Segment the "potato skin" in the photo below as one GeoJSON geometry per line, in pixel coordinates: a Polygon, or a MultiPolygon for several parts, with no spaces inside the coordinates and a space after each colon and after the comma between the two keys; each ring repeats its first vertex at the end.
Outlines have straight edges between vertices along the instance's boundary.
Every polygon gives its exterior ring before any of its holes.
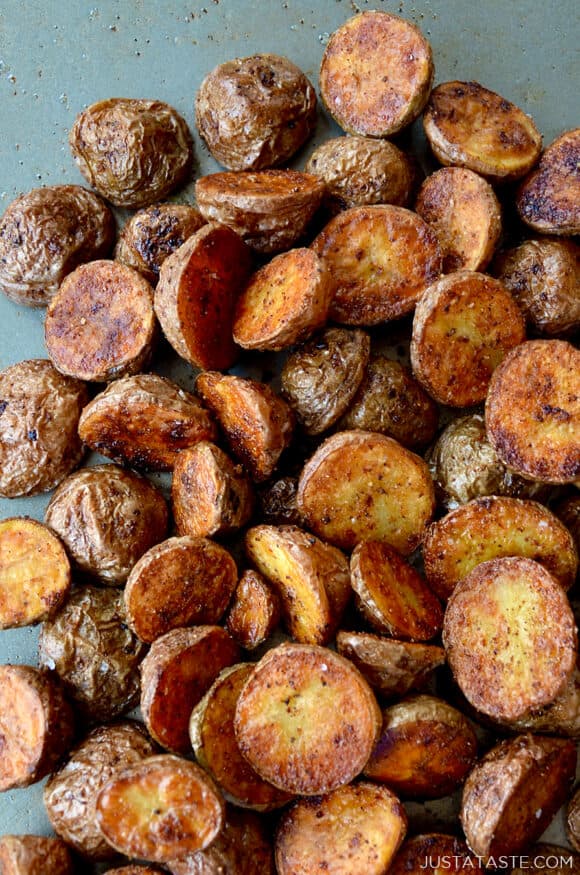
{"type": "Polygon", "coordinates": [[[240,646],[247,650],[252,650],[259,646],[267,640],[279,623],[281,614],[281,608],[280,599],[277,593],[260,573],[250,569],[243,572],[233,597],[228,613],[226,626],[229,633],[240,646]]]}
{"type": "Polygon", "coordinates": [[[46,306],[54,296],[63,278],[81,263],[106,257],[112,248],[115,235],[114,218],[108,207],[92,192],[78,185],[59,185],[35,189],[17,198],[9,205],[0,221],[0,290],[12,301],[18,304],[34,307],[46,306]]]}
{"type": "Polygon", "coordinates": [[[285,476],[266,484],[258,493],[258,497],[261,515],[265,523],[273,525],[295,525],[299,527],[303,525],[303,519],[296,506],[296,498],[298,486],[297,477],[285,476]]]}
{"type": "Polygon", "coordinates": [[[257,54],[243,58],[237,58],[218,65],[203,80],[195,100],[196,125],[211,154],[217,161],[230,170],[259,170],[285,163],[302,145],[316,128],[316,95],[313,86],[299,68],[286,58],[272,54],[257,54]]]}
{"type": "Polygon", "coordinates": [[[80,462],[84,449],[77,433],[77,425],[81,411],[88,399],[86,388],[82,382],[59,373],[48,360],[37,359],[19,362],[0,371],[0,496],[11,498],[48,491],[58,485],[80,462]]]}
{"type": "Polygon", "coordinates": [[[516,205],[521,219],[532,228],[540,233],[560,235],[572,235],[580,233],[580,187],[577,170],[580,152],[580,128],[563,133],[546,148],[541,157],[538,165],[522,183],[516,199],[516,205]]]}
{"type": "Polygon", "coordinates": [[[74,875],[73,862],[68,848],[60,839],[33,835],[3,835],[0,839],[0,871],[5,875],[74,875]]]}
{"type": "Polygon", "coordinates": [[[141,208],[160,200],[185,181],[190,171],[193,157],[193,146],[191,134],[183,118],[169,105],[160,101],[123,98],[112,98],[92,104],[78,115],[69,135],[69,143],[73,157],[84,177],[104,197],[115,205],[133,208],[141,208]]]}

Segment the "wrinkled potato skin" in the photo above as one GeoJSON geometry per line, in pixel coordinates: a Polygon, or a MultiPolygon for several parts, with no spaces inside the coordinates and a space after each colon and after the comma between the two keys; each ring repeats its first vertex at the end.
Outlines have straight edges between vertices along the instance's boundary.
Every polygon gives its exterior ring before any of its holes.
{"type": "Polygon", "coordinates": [[[146,208],[130,218],[124,226],[117,243],[114,254],[115,259],[139,272],[153,287],[158,282],[161,264],[191,236],[204,225],[205,221],[197,209],[185,204],[166,203],[146,208]]]}
{"type": "Polygon", "coordinates": [[[141,724],[131,721],[121,721],[113,725],[96,727],[72,752],[69,761],[50,778],[44,790],[44,802],[48,816],[56,833],[84,857],[94,860],[105,860],[114,858],[117,854],[105,840],[96,824],[96,800],[100,790],[117,770],[152,755],[156,752],[155,746],[148,737],[141,724]]]}
{"type": "Polygon", "coordinates": [[[5,875],[73,875],[73,862],[67,847],[60,839],[30,835],[5,835],[0,838],[0,871],[5,875]]]}
{"type": "Polygon", "coordinates": [[[521,219],[532,228],[541,233],[560,235],[572,235],[580,233],[580,184],[577,168],[580,157],[580,128],[563,133],[547,147],[541,157],[538,165],[523,182],[517,195],[516,204],[521,219]]]}
{"type": "Polygon", "coordinates": [[[106,257],[113,245],[115,234],[114,217],[105,204],[93,193],[78,185],[61,185],[35,189],[19,197],[9,205],[0,222],[0,289],[12,302],[33,307],[42,307],[49,303],[65,276],[83,262],[106,257]]]}
{"type": "Polygon", "coordinates": [[[193,146],[191,134],[183,118],[169,105],[160,101],[123,98],[111,98],[93,104],[78,115],[69,135],[69,143],[73,157],[84,177],[104,197],[116,206],[140,208],[161,200],[186,180],[190,171],[193,158],[193,146]]]}
{"type": "Polygon", "coordinates": [[[89,398],[83,382],[60,374],[48,360],[28,360],[8,367],[0,372],[0,495],[9,498],[46,492],[58,485],[79,463],[83,455],[84,448],[77,434],[77,425],[81,411],[89,398]]]}
{"type": "Polygon", "coordinates": [[[303,519],[296,505],[296,498],[298,487],[298,479],[291,476],[286,476],[265,485],[258,493],[258,498],[263,522],[274,525],[292,525],[303,527],[303,519]]]}
{"type": "Polygon", "coordinates": [[[316,96],[314,88],[299,68],[286,58],[271,54],[258,54],[244,58],[237,58],[219,65],[205,77],[196,96],[195,107],[197,127],[211,154],[219,163],[231,170],[260,170],[285,163],[311,135],[316,125],[316,96]]]}
{"type": "Polygon", "coordinates": [[[138,667],[147,649],[128,628],[122,593],[116,590],[87,586],[77,588],[61,611],[51,620],[42,625],[39,642],[39,661],[42,666],[56,670],[66,691],[84,717],[91,722],[108,721],[124,713],[138,700],[140,686],[138,667]]]}
{"type": "Polygon", "coordinates": [[[145,478],[112,465],[98,465],[81,470],[64,481],[51,498],[45,514],[45,523],[63,540],[72,563],[78,570],[111,586],[123,586],[135,562],[151,547],[165,537],[168,525],[168,510],[163,495],[145,478]]]}

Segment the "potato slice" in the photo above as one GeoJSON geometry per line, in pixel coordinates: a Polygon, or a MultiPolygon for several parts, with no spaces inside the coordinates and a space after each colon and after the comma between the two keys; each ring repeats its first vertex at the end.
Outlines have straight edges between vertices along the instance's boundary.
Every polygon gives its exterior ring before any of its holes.
{"type": "Polygon", "coordinates": [[[532,340],[511,351],[493,375],[489,388],[485,414],[488,437],[499,457],[513,470],[525,477],[548,483],[566,483],[580,480],[580,395],[578,388],[580,377],[580,351],[567,342],[558,340],[532,340]]]}
{"type": "Polygon", "coordinates": [[[3,835],[0,839],[0,871],[5,875],[73,875],[73,861],[68,848],[64,842],[57,838],[43,837],[35,835],[3,835]]]}
{"type": "Polygon", "coordinates": [[[0,630],[29,625],[43,621],[56,613],[68,595],[71,583],[70,564],[62,543],[45,525],[25,517],[16,517],[0,521],[0,630]]]}
{"type": "Polygon", "coordinates": [[[221,449],[212,443],[204,441],[180,453],[175,463],[171,497],[173,513],[178,533],[195,537],[202,537],[233,532],[249,521],[253,507],[253,493],[250,481],[241,465],[235,465],[221,449]]]}
{"type": "Polygon", "coordinates": [[[350,559],[351,583],[357,597],[357,607],[365,619],[379,632],[401,638],[428,640],[434,637],[441,629],[443,617],[441,605],[417,571],[403,559],[395,549],[384,543],[376,541],[363,541],[356,546],[350,559]]]}
{"type": "Polygon", "coordinates": [[[237,741],[243,755],[263,778],[286,792],[310,796],[329,792],[349,782],[362,771],[377,740],[381,721],[380,711],[370,688],[353,665],[330,650],[311,645],[287,643],[270,650],[256,666],[241,693],[237,706],[234,724],[237,741]]]}
{"type": "Polygon", "coordinates": [[[372,11],[352,17],[334,32],[325,49],[320,70],[320,90],[322,98],[332,116],[345,131],[370,137],[385,137],[393,135],[414,121],[422,111],[428,98],[434,73],[431,47],[417,26],[408,21],[388,13],[372,11]]]}
{"type": "Polygon", "coordinates": [[[0,760],[0,792],[15,788],[25,787],[41,779],[53,769],[68,749],[74,735],[74,714],[54,676],[28,665],[0,665],[0,672],[0,760]]]}
{"type": "Polygon", "coordinates": [[[432,833],[414,836],[404,843],[389,869],[389,875],[421,875],[425,870],[433,875],[443,875],[450,872],[464,872],[467,868],[477,867],[477,862],[471,859],[471,854],[465,842],[453,836],[439,833],[432,833]]]}
{"type": "Polygon", "coordinates": [[[178,355],[195,367],[225,369],[231,367],[237,358],[238,350],[232,338],[232,327],[236,299],[251,270],[251,254],[238,235],[229,229],[212,223],[202,227],[163,262],[154,296],[154,308],[166,338],[178,355]]]}
{"type": "Polygon", "coordinates": [[[385,541],[406,557],[421,543],[425,526],[431,518],[435,508],[434,487],[425,462],[389,437],[369,432],[353,430],[338,433],[325,440],[304,467],[299,482],[297,505],[307,524],[318,536],[344,549],[352,549],[361,539],[385,541]]]}
{"type": "Polygon", "coordinates": [[[64,279],[47,310],[45,324],[45,340],[49,356],[57,370],[66,375],[90,382],[107,382],[118,378],[135,374],[142,370],[150,358],[156,336],[156,325],[153,307],[153,290],[147,281],[133,269],[114,261],[98,260],[78,267],[64,279]]]}
{"type": "Polygon", "coordinates": [[[259,646],[267,640],[278,625],[281,615],[281,601],[277,593],[261,574],[252,570],[245,570],[241,577],[228,612],[226,626],[229,633],[240,646],[247,650],[252,650],[259,646]]]}
{"type": "Polygon", "coordinates": [[[278,255],[254,274],[238,299],[233,328],[234,339],[244,349],[272,350],[277,351],[304,340],[325,324],[332,294],[330,279],[317,255],[311,249],[299,248],[278,255]]]}
{"type": "Polygon", "coordinates": [[[578,556],[572,536],[563,524],[546,508],[537,502],[521,500],[509,497],[490,496],[474,500],[454,510],[428,527],[423,544],[424,567],[429,584],[442,599],[447,599],[461,580],[481,562],[505,556],[521,556],[535,561],[544,566],[566,591],[574,582],[578,566],[578,556]]]}
{"type": "Polygon", "coordinates": [[[443,269],[445,273],[460,270],[484,271],[491,260],[502,230],[501,211],[500,204],[490,184],[480,176],[467,168],[455,167],[445,167],[429,176],[421,186],[414,209],[435,230],[443,255],[443,269]]]}
{"type": "Polygon", "coordinates": [[[239,660],[239,648],[223,628],[211,625],[175,629],[155,640],[141,665],[141,709],[145,723],[152,737],[166,749],[186,754],[190,752],[189,721],[192,710],[209,688],[221,670],[239,660]]]}
{"type": "Polygon", "coordinates": [[[294,420],[292,412],[284,400],[277,395],[268,385],[253,380],[206,370],[197,377],[196,390],[215,416],[225,435],[226,441],[233,455],[241,461],[256,482],[269,479],[277,466],[280,456],[292,439],[294,420]]]}
{"type": "Polygon", "coordinates": [[[441,272],[441,253],[435,233],[419,216],[404,208],[388,205],[358,207],[345,211],[333,218],[312,243],[312,248],[321,259],[330,277],[333,295],[329,312],[330,318],[336,322],[353,325],[371,325],[398,318],[412,311],[423,291],[438,278],[441,272]]]}
{"type": "Polygon", "coordinates": [[[461,784],[475,761],[477,749],[476,736],[468,720],[457,710],[442,700],[430,695],[417,695],[406,699],[383,710],[383,726],[378,742],[364,770],[365,775],[374,780],[386,783],[395,791],[406,796],[425,798],[436,798],[448,795],[461,784]]]}
{"type": "Polygon", "coordinates": [[[382,696],[386,697],[401,696],[413,689],[422,687],[434,671],[446,661],[445,651],[442,647],[389,639],[369,633],[338,631],[336,643],[338,653],[353,662],[374,690],[382,696]]]}
{"type": "Polygon", "coordinates": [[[263,171],[225,172],[206,175],[197,180],[195,190],[198,206],[203,216],[210,222],[218,222],[236,231],[251,249],[263,254],[272,254],[291,249],[303,235],[310,221],[319,207],[325,190],[324,182],[314,175],[293,170],[261,170],[263,171]]]}
{"type": "Polygon", "coordinates": [[[208,539],[184,536],[171,538],[155,546],[142,556],[130,573],[124,592],[124,597],[129,625],[142,641],[150,643],[173,629],[186,626],[217,623],[224,614],[237,583],[237,568],[234,559],[224,548],[208,539]]]}
{"type": "Polygon", "coordinates": [[[580,234],[580,185],[577,169],[580,158],[580,128],[563,133],[546,148],[541,157],[538,165],[523,182],[517,195],[516,204],[520,216],[525,223],[540,233],[563,235],[580,234]]]}
{"type": "Polygon", "coordinates": [[[573,673],[576,661],[577,632],[572,611],[560,584],[539,564],[527,558],[510,557],[494,559],[477,565],[456,587],[449,601],[444,619],[443,640],[450,666],[457,682],[467,700],[479,711],[497,720],[517,720],[550,703],[564,690],[573,673]]]}
{"type": "Polygon", "coordinates": [[[192,711],[189,726],[189,733],[194,752],[199,763],[214,779],[227,799],[236,805],[262,811],[276,809],[287,803],[291,796],[263,780],[254,770],[240,752],[234,733],[234,719],[236,707],[241,691],[254,669],[254,664],[239,664],[223,670],[205,695],[192,711]]]}
{"type": "Polygon", "coordinates": [[[496,93],[475,82],[452,81],[439,84],[432,92],[424,116],[423,122],[426,136],[435,155],[442,164],[464,166],[494,182],[511,181],[524,176],[535,164],[540,154],[542,139],[532,119],[516,106],[496,93]]]}
{"type": "Polygon", "coordinates": [[[475,271],[457,271],[439,280],[426,291],[417,305],[414,317],[410,352],[414,375],[435,400],[454,407],[472,406],[485,400],[491,375],[509,351],[525,339],[525,325],[523,315],[509,293],[499,281],[475,271]]]}
{"type": "Polygon", "coordinates": [[[224,802],[209,776],[196,764],[177,756],[165,754],[151,757],[126,767],[112,778],[100,792],[97,801],[97,823],[107,841],[117,850],[126,855],[163,863],[207,847],[219,834],[224,822],[224,802]]]}
{"type": "Polygon", "coordinates": [[[302,799],[282,816],[276,836],[276,863],[278,875],[326,875],[330,872],[340,875],[383,875],[387,870],[406,833],[407,818],[403,807],[395,795],[385,788],[366,781],[338,788],[320,799],[302,799]]]}
{"type": "Polygon", "coordinates": [[[326,644],[333,637],[351,595],[350,577],[347,560],[340,551],[295,526],[269,526],[263,525],[250,528],[245,539],[246,551],[251,561],[275,588],[281,599],[284,619],[290,633],[296,641],[307,644],[326,644]]]}
{"type": "Polygon", "coordinates": [[[575,774],[576,762],[576,749],[574,741],[529,735],[522,735],[512,739],[503,741],[486,754],[474,768],[468,777],[464,787],[461,811],[461,822],[470,848],[479,856],[485,858],[516,854],[538,839],[566,799],[575,774]]]}
{"type": "Polygon", "coordinates": [[[197,398],[169,380],[155,374],[139,374],[134,376],[115,381],[96,397],[84,408],[79,421],[79,435],[82,441],[93,450],[121,464],[152,470],[172,470],[177,453],[201,440],[215,440],[218,432],[209,414],[197,398]]]}

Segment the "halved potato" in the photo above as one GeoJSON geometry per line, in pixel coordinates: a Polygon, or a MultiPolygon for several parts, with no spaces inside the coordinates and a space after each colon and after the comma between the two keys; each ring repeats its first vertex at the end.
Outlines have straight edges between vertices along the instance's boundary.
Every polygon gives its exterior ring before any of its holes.
{"type": "Polygon", "coordinates": [[[229,633],[240,646],[247,650],[252,650],[259,646],[267,640],[279,623],[281,612],[281,601],[278,594],[262,575],[253,570],[245,570],[242,575],[233,597],[227,618],[226,625],[229,633]]]}
{"type": "Polygon", "coordinates": [[[580,234],[580,182],[577,169],[580,158],[580,128],[563,133],[547,147],[541,157],[538,165],[522,183],[516,201],[517,208],[520,216],[525,223],[540,233],[563,235],[580,234]]]}

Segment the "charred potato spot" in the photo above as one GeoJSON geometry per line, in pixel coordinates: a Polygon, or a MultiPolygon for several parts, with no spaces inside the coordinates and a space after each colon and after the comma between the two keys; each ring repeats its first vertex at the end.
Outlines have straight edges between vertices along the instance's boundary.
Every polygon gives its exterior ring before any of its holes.
{"type": "Polygon", "coordinates": [[[296,498],[298,486],[298,480],[294,477],[286,476],[265,485],[258,493],[261,514],[265,523],[276,525],[292,525],[301,526],[303,521],[296,505],[296,498]]]}
{"type": "Polygon", "coordinates": [[[241,577],[230,606],[227,618],[226,625],[229,633],[240,646],[247,650],[252,650],[264,643],[270,636],[278,625],[281,614],[281,604],[279,596],[262,575],[252,570],[245,570],[241,577]]]}
{"type": "Polygon", "coordinates": [[[542,155],[538,165],[523,182],[517,197],[516,204],[520,216],[525,223],[540,233],[564,235],[572,235],[580,233],[580,177],[578,171],[580,156],[580,129],[575,129],[564,133],[548,146],[542,155]]]}
{"type": "Polygon", "coordinates": [[[30,835],[5,835],[0,838],[0,870],[6,875],[73,875],[73,860],[67,847],[60,839],[30,835]]]}

